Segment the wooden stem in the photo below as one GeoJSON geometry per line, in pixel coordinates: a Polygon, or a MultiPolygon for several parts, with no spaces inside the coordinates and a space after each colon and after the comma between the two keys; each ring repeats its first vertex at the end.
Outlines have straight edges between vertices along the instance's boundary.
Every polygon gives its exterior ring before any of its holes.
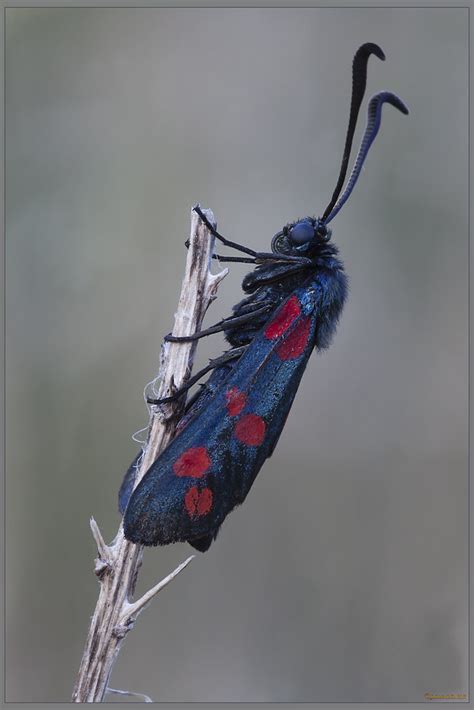
{"type": "MultiPolygon", "coordinates": [[[[137,617],[156,595],[190,563],[194,556],[190,557],[139,599],[132,601],[144,549],[126,540],[121,525],[113,542],[107,546],[95,520],[91,519],[91,530],[97,545],[98,556],[95,562],[95,572],[100,582],[100,593],[92,619],[72,698],[73,702],[102,702],[107,691],[109,678],[124,639],[134,624],[137,617]]],[[[191,231],[185,273],[173,329],[174,336],[188,336],[199,330],[207,308],[216,297],[218,286],[227,273],[227,268],[215,275],[210,272],[214,238],[196,213],[192,210],[191,231]]],[[[164,343],[162,347],[157,398],[165,397],[184,384],[190,377],[197,341],[184,343],[164,343]]],[[[156,407],[151,409],[148,436],[135,482],[136,486],[145,473],[174,436],[176,424],[182,411],[185,397],[168,405],[166,419],[156,407]]],[[[214,214],[209,210],[203,211],[211,224],[215,225],[214,214]]]]}

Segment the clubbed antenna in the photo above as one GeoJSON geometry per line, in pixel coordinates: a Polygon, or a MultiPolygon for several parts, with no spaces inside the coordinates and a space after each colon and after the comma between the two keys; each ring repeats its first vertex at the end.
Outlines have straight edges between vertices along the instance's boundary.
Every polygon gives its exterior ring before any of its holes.
{"type": "Polygon", "coordinates": [[[380,60],[385,60],[385,55],[379,46],[373,43],[364,43],[357,51],[353,59],[352,88],[351,106],[348,126],[339,177],[330,202],[323,215],[322,220],[324,223],[336,203],[342,188],[346,174],[359,111],[365,93],[367,76],[367,68],[368,60],[371,54],[376,55],[380,60]]]}
{"type": "Polygon", "coordinates": [[[367,125],[353,168],[345,189],[343,193],[327,217],[322,219],[324,224],[328,224],[337,214],[350,196],[359,176],[370,148],[379,130],[381,122],[382,109],[383,103],[389,103],[400,111],[405,115],[409,113],[408,109],[401,99],[391,92],[385,91],[372,97],[369,103],[367,125]]]}

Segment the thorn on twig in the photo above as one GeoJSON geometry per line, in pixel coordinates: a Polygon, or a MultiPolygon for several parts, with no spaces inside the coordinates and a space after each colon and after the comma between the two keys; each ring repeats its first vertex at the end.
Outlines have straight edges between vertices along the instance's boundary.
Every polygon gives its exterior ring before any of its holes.
{"type": "Polygon", "coordinates": [[[94,518],[91,516],[90,522],[90,526],[92,534],[96,543],[99,556],[100,560],[105,563],[105,565],[111,568],[113,567],[113,560],[112,553],[111,549],[105,542],[98,526],[94,518]]]}
{"type": "Polygon", "coordinates": [[[208,279],[209,295],[211,302],[217,298],[217,290],[220,283],[225,277],[229,272],[229,268],[224,268],[222,271],[216,274],[208,274],[208,279]]]}
{"type": "Polygon", "coordinates": [[[188,558],[166,577],[149,590],[133,603],[126,603],[123,608],[122,620],[121,623],[126,626],[133,622],[159,592],[166,586],[179,574],[185,569],[195,556],[194,554],[188,558]]]}

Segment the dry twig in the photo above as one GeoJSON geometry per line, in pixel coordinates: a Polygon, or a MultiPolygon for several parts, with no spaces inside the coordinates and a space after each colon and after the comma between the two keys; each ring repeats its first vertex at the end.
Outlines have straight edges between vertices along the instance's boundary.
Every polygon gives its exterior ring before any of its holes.
{"type": "MultiPolygon", "coordinates": [[[[192,556],[135,602],[132,599],[142,558],[143,547],[132,544],[124,538],[122,524],[112,544],[106,545],[95,519],[91,519],[91,530],[97,545],[98,556],[95,562],[95,572],[100,582],[99,598],[93,615],[72,699],[76,702],[103,702],[112,669],[125,637],[133,626],[137,617],[156,595],[190,563],[192,556]]],[[[175,336],[184,336],[192,334],[199,330],[207,308],[216,295],[218,285],[227,273],[227,268],[214,276],[209,269],[215,240],[193,210],[186,269],[173,330],[175,336]]],[[[164,397],[189,379],[196,345],[196,341],[187,343],[164,343],[161,351],[160,382],[157,397],[164,397]]],[[[166,420],[157,410],[152,410],[147,441],[137,475],[136,485],[153,462],[173,437],[177,419],[182,410],[183,402],[169,404],[166,420]]],[[[211,224],[215,224],[214,216],[210,210],[203,210],[211,224]]]]}

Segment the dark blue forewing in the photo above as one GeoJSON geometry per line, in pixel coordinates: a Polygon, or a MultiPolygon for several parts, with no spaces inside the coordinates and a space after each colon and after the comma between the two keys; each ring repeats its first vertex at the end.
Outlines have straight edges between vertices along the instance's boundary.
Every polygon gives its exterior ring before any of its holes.
{"type": "Polygon", "coordinates": [[[125,536],[131,541],[146,545],[165,544],[187,540],[198,549],[207,549],[227,514],[245,499],[256,476],[266,458],[271,454],[280,435],[308,359],[314,346],[318,317],[319,292],[310,286],[295,290],[276,312],[271,320],[254,339],[210,401],[193,417],[156,460],[133,492],[124,517],[125,536]]]}
{"type": "MultiPolygon", "coordinates": [[[[178,434],[202,409],[206,407],[222,383],[228,376],[233,366],[232,361],[225,364],[213,371],[205,384],[187,404],[186,410],[178,424],[176,432],[178,434]]],[[[138,468],[143,451],[140,451],[131,463],[124,476],[118,495],[118,511],[123,516],[133,490],[138,468]]]]}
{"type": "Polygon", "coordinates": [[[118,508],[121,515],[123,515],[125,511],[133,489],[137,472],[137,466],[139,465],[142,454],[141,450],[134,459],[126,472],[118,493],[118,508]]]}

